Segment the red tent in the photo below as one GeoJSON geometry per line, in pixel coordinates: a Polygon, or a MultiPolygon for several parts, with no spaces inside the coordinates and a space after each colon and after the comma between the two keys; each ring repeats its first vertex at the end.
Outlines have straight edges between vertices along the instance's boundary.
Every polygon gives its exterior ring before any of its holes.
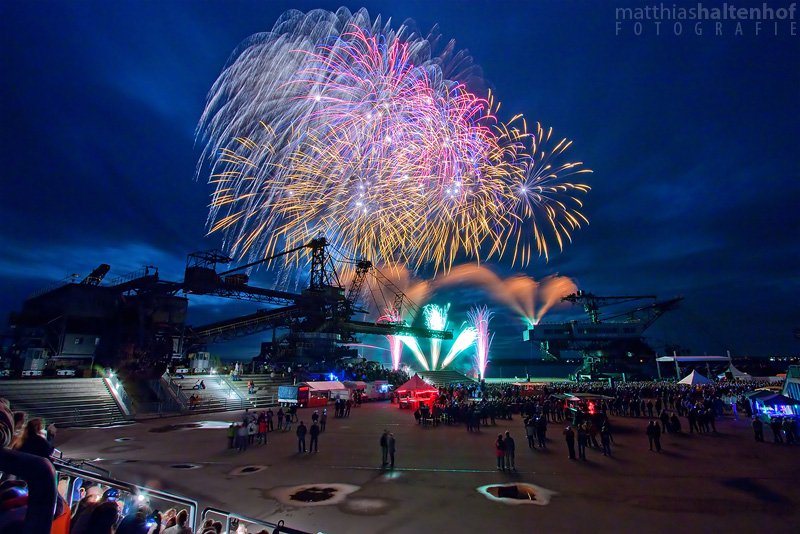
{"type": "Polygon", "coordinates": [[[399,400],[399,404],[400,408],[411,408],[415,409],[420,403],[425,403],[431,405],[435,402],[438,392],[437,388],[427,383],[417,375],[416,375],[396,390],[399,400]]]}

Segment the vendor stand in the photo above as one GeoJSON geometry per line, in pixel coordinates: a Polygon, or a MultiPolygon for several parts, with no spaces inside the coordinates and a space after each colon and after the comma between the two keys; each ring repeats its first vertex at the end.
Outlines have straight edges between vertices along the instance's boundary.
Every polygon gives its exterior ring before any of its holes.
{"type": "Polygon", "coordinates": [[[396,391],[399,407],[404,409],[409,408],[415,411],[422,404],[426,404],[430,409],[433,405],[438,397],[438,389],[422,380],[417,374],[415,376],[398,388],[396,391]]]}

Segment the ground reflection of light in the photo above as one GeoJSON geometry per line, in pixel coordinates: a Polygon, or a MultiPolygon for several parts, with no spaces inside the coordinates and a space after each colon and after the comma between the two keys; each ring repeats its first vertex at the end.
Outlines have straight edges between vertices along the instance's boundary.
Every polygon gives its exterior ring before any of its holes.
{"type": "Polygon", "coordinates": [[[392,470],[387,472],[382,475],[383,480],[393,480],[401,478],[401,472],[392,470]]]}

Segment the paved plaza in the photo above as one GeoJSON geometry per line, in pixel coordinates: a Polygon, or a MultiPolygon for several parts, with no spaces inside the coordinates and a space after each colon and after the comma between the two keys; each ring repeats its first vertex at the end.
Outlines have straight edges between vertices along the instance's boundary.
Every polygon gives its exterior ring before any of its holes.
{"type": "MultiPolygon", "coordinates": [[[[335,534],[450,532],[572,532],[583,527],[594,532],[765,532],[790,529],[800,523],[800,448],[754,442],[748,419],[723,418],[717,423],[718,435],[663,435],[661,454],[648,451],[645,418],[612,417],[615,441],[612,459],[590,448],[587,461],[569,460],[562,433],[563,424],[550,423],[548,450],[528,450],[520,416],[469,434],[464,426],[419,427],[410,412],[385,402],[354,408],[349,419],[329,418],[316,454],[298,454],[295,433],[270,432],[267,446],[255,446],[242,453],[228,449],[224,424],[182,425],[204,421],[225,422],[241,420],[241,412],[158,419],[117,428],[67,429],[59,433],[59,446],[67,457],[95,459],[118,479],[162,488],[197,499],[204,506],[215,506],[269,521],[285,520],[287,525],[312,532],[335,534]],[[511,504],[492,500],[477,491],[480,486],[523,482],[554,492],[547,505],[511,504]],[[339,503],[310,506],[286,504],[284,488],[307,484],[323,489],[339,483],[339,503]],[[496,471],[493,443],[498,433],[510,430],[516,442],[516,474],[496,471]],[[397,437],[397,465],[393,471],[381,469],[380,436],[385,428],[397,437]],[[188,470],[170,467],[184,462],[202,467],[188,470]],[[259,469],[240,471],[245,466],[266,466],[259,469]]],[[[302,409],[298,415],[310,427],[311,409],[302,409]]]]}

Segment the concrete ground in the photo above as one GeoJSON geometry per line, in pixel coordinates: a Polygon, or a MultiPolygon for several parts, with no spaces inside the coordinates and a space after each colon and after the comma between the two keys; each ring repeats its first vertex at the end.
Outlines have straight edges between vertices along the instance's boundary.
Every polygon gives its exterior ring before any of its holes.
{"type": "MultiPolygon", "coordinates": [[[[162,419],[111,429],[70,429],[59,432],[59,446],[67,457],[93,459],[122,480],[161,487],[196,499],[206,506],[215,506],[268,521],[284,520],[289,527],[335,534],[447,532],[455,529],[471,532],[570,532],[583,527],[595,532],[768,532],[800,524],[800,448],[754,442],[748,420],[722,419],[718,424],[719,435],[664,435],[662,453],[649,452],[644,431],[647,419],[611,418],[615,429],[612,459],[590,448],[587,461],[569,461],[561,431],[564,425],[550,424],[548,450],[528,450],[520,416],[481,429],[479,434],[467,432],[464,426],[424,428],[416,425],[410,412],[388,403],[376,403],[354,408],[349,419],[330,418],[317,454],[298,454],[294,433],[271,432],[267,446],[255,446],[242,453],[227,449],[226,430],[205,428],[176,429],[170,426],[199,421],[239,421],[242,412],[162,419]],[[512,505],[490,500],[475,489],[486,484],[525,482],[557,492],[546,506],[512,505]],[[340,503],[321,506],[288,505],[275,500],[282,487],[309,484],[325,487],[332,482],[356,486],[340,503]],[[495,470],[494,441],[498,433],[510,430],[517,444],[517,473],[503,473],[495,470]],[[381,470],[379,440],[384,428],[396,435],[398,462],[394,471],[381,470]],[[267,467],[251,474],[237,475],[235,469],[252,464],[267,467]],[[187,462],[199,464],[202,468],[190,470],[173,469],[170,465],[187,462]]],[[[310,426],[311,409],[304,409],[299,416],[310,426]]]]}

